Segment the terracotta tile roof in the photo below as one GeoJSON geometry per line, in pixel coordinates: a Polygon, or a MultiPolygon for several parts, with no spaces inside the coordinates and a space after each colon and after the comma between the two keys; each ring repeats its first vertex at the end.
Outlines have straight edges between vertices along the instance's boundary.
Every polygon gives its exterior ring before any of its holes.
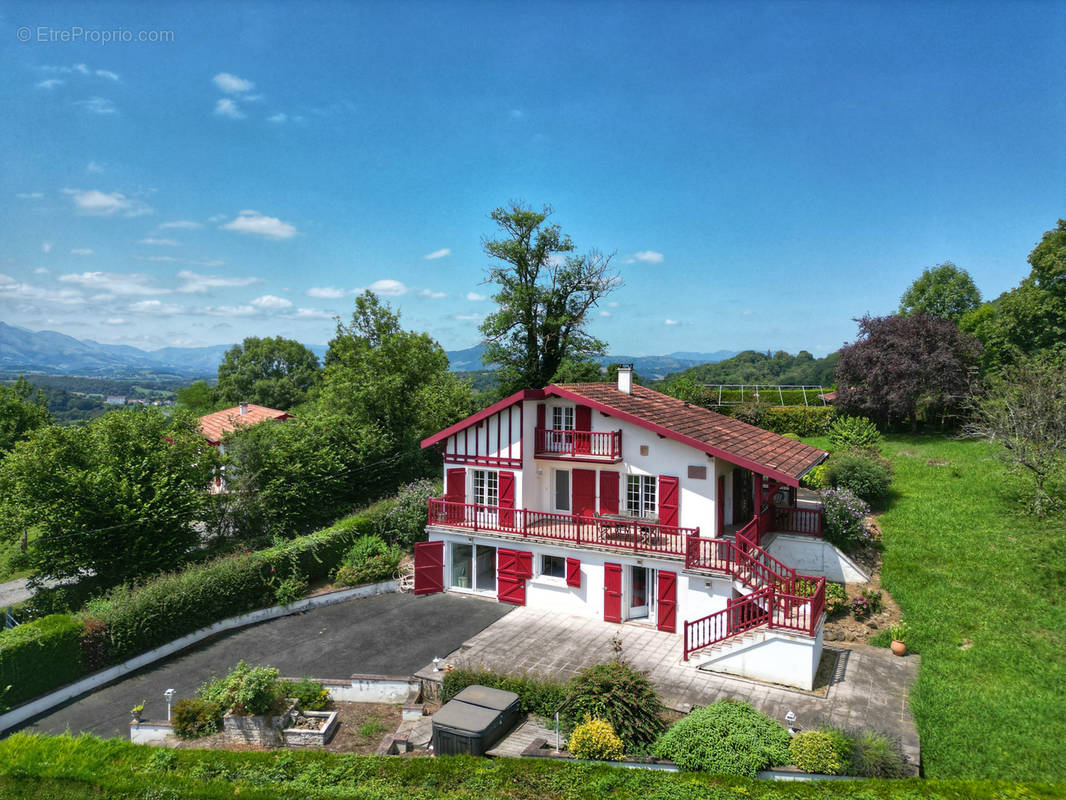
{"type": "Polygon", "coordinates": [[[622,393],[614,383],[586,383],[582,384],[565,384],[548,387],[546,393],[569,397],[577,402],[588,401],[590,405],[676,440],[795,486],[802,475],[825,458],[825,452],[795,440],[685,402],[642,386],[634,385],[632,394],[622,393]]]}
{"type": "Polygon", "coordinates": [[[225,435],[242,426],[257,424],[264,421],[273,420],[278,421],[291,418],[290,414],[284,411],[253,404],[246,404],[246,413],[242,415],[240,406],[222,410],[199,418],[199,427],[204,436],[213,444],[219,443],[225,435]]]}

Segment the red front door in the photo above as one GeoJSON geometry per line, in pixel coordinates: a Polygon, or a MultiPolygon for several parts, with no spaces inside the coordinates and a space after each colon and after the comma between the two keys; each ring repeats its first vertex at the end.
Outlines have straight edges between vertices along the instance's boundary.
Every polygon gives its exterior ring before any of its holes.
{"type": "Polygon", "coordinates": [[[414,594],[429,594],[443,591],[444,585],[444,543],[440,541],[414,543],[414,550],[415,573],[414,594]]]}
{"type": "Polygon", "coordinates": [[[622,608],[622,568],[621,564],[607,563],[604,566],[605,570],[604,585],[604,621],[620,623],[622,608]]]}
{"type": "Polygon", "coordinates": [[[676,613],[677,602],[676,597],[676,587],[677,577],[676,572],[659,570],[658,575],[657,602],[657,629],[673,633],[677,628],[676,613]]]}

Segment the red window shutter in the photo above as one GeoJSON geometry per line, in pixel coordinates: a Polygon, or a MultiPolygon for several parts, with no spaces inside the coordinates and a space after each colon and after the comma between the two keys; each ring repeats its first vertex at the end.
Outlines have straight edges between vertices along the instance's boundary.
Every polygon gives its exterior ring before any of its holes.
{"type": "Polygon", "coordinates": [[[514,514],[513,510],[515,506],[515,476],[513,472],[501,470],[498,474],[498,505],[500,509],[498,522],[502,528],[510,528],[514,526],[514,514]]]}
{"type": "Polygon", "coordinates": [[[677,590],[677,576],[675,572],[658,570],[657,607],[658,611],[657,628],[662,631],[674,633],[677,628],[677,602],[676,598],[677,590]]]}
{"type": "Polygon", "coordinates": [[[596,470],[574,469],[572,475],[573,513],[580,516],[592,516],[596,509],[596,470]]]}
{"type": "Polygon", "coordinates": [[[497,551],[497,595],[499,601],[512,603],[518,605],[525,605],[525,598],[526,578],[531,577],[532,565],[532,554],[527,551],[518,551],[500,547],[497,551]]]}
{"type": "Polygon", "coordinates": [[[591,408],[583,405],[577,405],[575,408],[575,430],[582,431],[591,431],[591,408]]]}
{"type": "Polygon", "coordinates": [[[465,500],[466,484],[466,469],[447,469],[445,499],[447,503],[445,511],[445,520],[448,525],[462,525],[465,518],[465,510],[463,506],[465,500]]]}
{"type": "Polygon", "coordinates": [[[580,559],[567,557],[566,560],[566,584],[571,587],[580,588],[581,584],[581,580],[580,559]]]}
{"type": "Polygon", "coordinates": [[[622,565],[612,563],[604,563],[604,621],[621,623],[622,594],[622,565]]]}
{"type": "Polygon", "coordinates": [[[617,514],[619,511],[619,472],[604,470],[599,472],[600,500],[600,512],[604,514],[617,514]]]}
{"type": "Polygon", "coordinates": [[[497,567],[500,574],[514,575],[517,571],[517,551],[506,548],[497,548],[497,567]]]}
{"type": "Polygon", "coordinates": [[[414,552],[415,569],[414,576],[414,594],[426,594],[442,592],[444,588],[444,542],[440,541],[414,543],[414,552]]]}
{"type": "Polygon", "coordinates": [[[546,404],[541,403],[536,406],[536,427],[543,429],[546,427],[546,404]]]}
{"type": "Polygon", "coordinates": [[[516,551],[516,574],[523,579],[533,578],[532,553],[528,551],[516,551]]]}
{"type": "Polygon", "coordinates": [[[677,527],[678,523],[678,498],[679,492],[678,487],[679,483],[677,477],[660,475],[658,481],[658,497],[659,520],[661,525],[677,527]]]}
{"type": "Polygon", "coordinates": [[[720,475],[717,480],[717,493],[715,499],[717,522],[715,536],[720,537],[724,536],[725,486],[725,475],[720,475]]]}

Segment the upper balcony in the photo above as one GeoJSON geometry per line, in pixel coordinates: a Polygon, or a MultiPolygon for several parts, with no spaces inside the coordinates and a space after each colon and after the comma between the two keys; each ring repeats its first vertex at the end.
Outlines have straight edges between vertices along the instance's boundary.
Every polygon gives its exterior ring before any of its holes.
{"type": "Polygon", "coordinates": [[[587,460],[608,463],[620,463],[622,456],[622,430],[604,432],[552,429],[536,427],[534,438],[534,454],[536,458],[568,460],[587,460]]]}

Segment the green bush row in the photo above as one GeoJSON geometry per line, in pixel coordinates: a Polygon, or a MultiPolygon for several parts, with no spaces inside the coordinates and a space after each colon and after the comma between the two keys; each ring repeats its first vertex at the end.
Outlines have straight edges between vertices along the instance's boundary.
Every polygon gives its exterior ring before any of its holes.
{"type": "Polygon", "coordinates": [[[4,631],[0,636],[0,691],[0,710],[19,704],[59,686],[75,680],[84,673],[82,654],[82,622],[74,616],[57,614],[44,617],[4,631]]]}
{"type": "Polygon", "coordinates": [[[515,800],[586,800],[605,796],[621,800],[733,800],[739,796],[756,800],[798,800],[802,798],[842,798],[846,800],[1049,800],[1066,796],[1066,784],[1011,783],[1002,781],[868,780],[812,784],[766,781],[698,773],[681,774],[539,759],[488,759],[465,756],[429,758],[386,758],[324,752],[241,752],[156,748],[115,739],[17,734],[0,742],[0,796],[44,800],[76,800],[83,798],[182,800],[189,798],[239,798],[243,800],[272,800],[276,798],[352,798],[386,800],[468,800],[502,796],[515,800]]]}
{"type": "Polygon", "coordinates": [[[522,713],[551,719],[567,697],[567,685],[535,676],[518,674],[509,675],[478,669],[455,669],[445,674],[442,683],[442,701],[447,702],[463,689],[471,685],[481,685],[512,692],[518,695],[522,713]]]}
{"type": "Polygon", "coordinates": [[[780,407],[761,404],[743,404],[745,405],[712,407],[714,411],[779,434],[794,434],[800,436],[817,436],[826,435],[837,413],[832,406],[790,406],[780,407]]]}

